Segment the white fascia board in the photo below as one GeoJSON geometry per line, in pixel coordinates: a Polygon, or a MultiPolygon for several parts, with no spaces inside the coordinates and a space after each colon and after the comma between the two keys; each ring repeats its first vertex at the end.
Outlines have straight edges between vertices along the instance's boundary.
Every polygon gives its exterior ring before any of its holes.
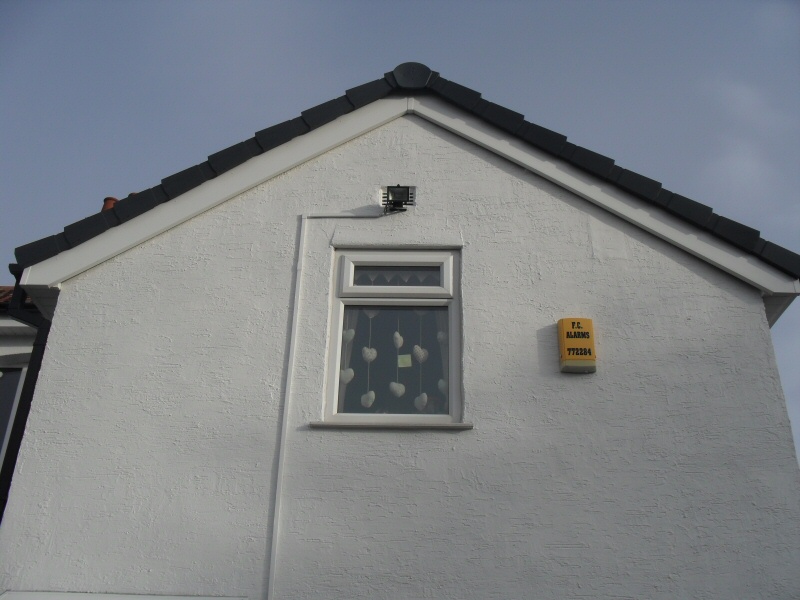
{"type": "Polygon", "coordinates": [[[306,134],[302,135],[231,170],[127,222],[117,226],[75,247],[25,269],[20,283],[35,299],[37,289],[56,288],[63,282],[200,214],[246,191],[326,152],[408,113],[408,102],[406,98],[391,98],[377,101],[306,134]]]}
{"type": "Polygon", "coordinates": [[[417,115],[510,161],[603,208],[621,218],[715,266],[757,288],[765,295],[781,294],[800,295],[800,281],[762,262],[754,256],[742,253],[718,238],[654,206],[650,207],[645,202],[566,163],[515,138],[490,125],[475,119],[435,97],[409,98],[410,112],[417,115]]]}

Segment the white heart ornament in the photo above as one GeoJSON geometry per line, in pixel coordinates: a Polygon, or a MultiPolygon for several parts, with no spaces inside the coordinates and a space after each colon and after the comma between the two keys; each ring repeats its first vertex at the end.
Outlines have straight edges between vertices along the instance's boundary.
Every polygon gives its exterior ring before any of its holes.
{"type": "Polygon", "coordinates": [[[427,404],[428,398],[426,393],[422,393],[414,399],[414,405],[418,411],[423,411],[427,404]]]}
{"type": "Polygon", "coordinates": [[[369,391],[361,396],[361,405],[365,408],[370,408],[373,404],[375,400],[375,395],[374,391],[369,391]]]}
{"type": "Polygon", "coordinates": [[[393,342],[396,349],[400,349],[403,346],[404,340],[400,333],[396,331],[393,335],[393,342]]]}
{"type": "Polygon", "coordinates": [[[367,316],[370,319],[374,318],[378,313],[380,311],[373,309],[364,309],[364,312],[367,316]]]}
{"type": "Polygon", "coordinates": [[[404,395],[405,391],[405,387],[403,384],[396,382],[389,382],[389,388],[390,392],[396,397],[399,398],[404,395]]]}
{"type": "Polygon", "coordinates": [[[342,338],[344,343],[348,343],[351,342],[354,338],[355,334],[355,330],[353,329],[348,329],[343,331],[343,333],[342,338]]]}
{"type": "Polygon", "coordinates": [[[437,384],[439,390],[442,394],[446,394],[448,389],[448,382],[443,379],[439,379],[437,384]]]}
{"type": "Polygon", "coordinates": [[[353,380],[354,376],[354,371],[352,368],[340,370],[340,383],[348,384],[349,382],[353,380]]]}
{"type": "Polygon", "coordinates": [[[367,363],[371,363],[373,361],[377,358],[377,350],[373,348],[363,347],[362,350],[362,357],[367,363]]]}
{"type": "Polygon", "coordinates": [[[424,363],[429,358],[429,353],[426,349],[422,348],[418,345],[414,345],[412,350],[412,354],[419,364],[424,363]]]}
{"type": "Polygon", "coordinates": [[[448,338],[446,332],[442,331],[438,331],[440,332],[437,332],[437,341],[442,344],[447,344],[448,342],[448,338]]]}

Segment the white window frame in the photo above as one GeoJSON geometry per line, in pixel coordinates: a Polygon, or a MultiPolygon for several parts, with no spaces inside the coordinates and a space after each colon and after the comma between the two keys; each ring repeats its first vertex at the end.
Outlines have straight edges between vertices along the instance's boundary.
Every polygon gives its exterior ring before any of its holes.
{"type": "Polygon", "coordinates": [[[339,296],[347,298],[361,297],[426,298],[453,298],[453,267],[454,257],[452,252],[399,252],[351,251],[341,254],[341,285],[339,296]],[[354,285],[355,268],[362,266],[370,266],[429,267],[436,266],[440,268],[441,286],[360,286],[354,285]]]}
{"type": "Polygon", "coordinates": [[[352,250],[336,250],[334,257],[333,300],[331,307],[329,345],[326,381],[324,422],[315,424],[321,426],[328,425],[362,427],[434,428],[439,427],[472,428],[463,422],[461,344],[461,317],[458,275],[459,271],[459,252],[455,250],[437,251],[408,250],[404,251],[352,250]],[[338,396],[344,313],[346,307],[362,305],[411,306],[448,306],[448,402],[449,414],[367,414],[339,412],[338,396]],[[354,286],[355,266],[440,266],[441,286],[354,286]]]}

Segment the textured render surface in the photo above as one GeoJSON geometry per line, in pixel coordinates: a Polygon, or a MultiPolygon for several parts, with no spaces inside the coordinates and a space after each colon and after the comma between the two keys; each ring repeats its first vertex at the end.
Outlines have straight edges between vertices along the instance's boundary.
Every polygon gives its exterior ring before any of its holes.
{"type": "Polygon", "coordinates": [[[265,597],[271,550],[276,554],[274,598],[784,598],[800,596],[800,482],[761,297],[755,290],[542,180],[411,116],[350,142],[69,281],[63,287],[0,538],[0,589],[265,597]],[[307,423],[322,418],[333,239],[352,244],[432,245],[462,239],[463,382],[465,419],[476,425],[468,432],[311,430],[307,423]],[[283,413],[300,213],[356,209],[377,202],[379,185],[416,184],[418,206],[404,215],[375,220],[308,220],[303,256],[296,359],[289,405],[277,547],[271,548],[279,430],[283,413]],[[599,372],[585,377],[558,373],[556,320],[567,315],[594,318],[599,372]]]}

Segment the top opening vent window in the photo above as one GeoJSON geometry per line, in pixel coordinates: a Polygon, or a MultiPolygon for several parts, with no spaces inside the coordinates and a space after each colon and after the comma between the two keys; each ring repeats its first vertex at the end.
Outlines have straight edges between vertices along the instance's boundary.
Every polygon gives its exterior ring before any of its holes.
{"type": "Polygon", "coordinates": [[[341,269],[341,297],[377,297],[381,296],[410,297],[449,298],[453,296],[453,254],[449,252],[351,252],[343,255],[341,269]]]}

